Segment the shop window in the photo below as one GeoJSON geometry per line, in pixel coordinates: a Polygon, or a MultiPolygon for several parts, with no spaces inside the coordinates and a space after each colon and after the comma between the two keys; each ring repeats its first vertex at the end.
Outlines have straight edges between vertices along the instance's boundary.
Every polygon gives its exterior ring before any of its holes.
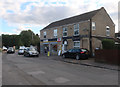
{"type": "Polygon", "coordinates": [[[57,38],[57,29],[55,29],[54,32],[54,37],[57,38]]]}
{"type": "Polygon", "coordinates": [[[92,22],[92,30],[95,30],[96,29],[96,25],[95,22],[92,22]]]}
{"type": "Polygon", "coordinates": [[[67,35],[67,27],[63,28],[63,37],[66,37],[67,35]]]}
{"type": "Polygon", "coordinates": [[[74,48],[80,48],[80,41],[74,41],[74,48]]]}
{"type": "Polygon", "coordinates": [[[44,38],[46,38],[46,31],[42,34],[44,34],[44,38]]]}
{"type": "Polygon", "coordinates": [[[53,51],[56,52],[57,50],[57,45],[53,45],[53,51]]]}
{"type": "Polygon", "coordinates": [[[75,24],[74,27],[74,36],[80,35],[79,34],[79,24],[75,24]]]}
{"type": "Polygon", "coordinates": [[[110,27],[108,26],[106,26],[106,35],[109,36],[110,36],[110,27]]]}

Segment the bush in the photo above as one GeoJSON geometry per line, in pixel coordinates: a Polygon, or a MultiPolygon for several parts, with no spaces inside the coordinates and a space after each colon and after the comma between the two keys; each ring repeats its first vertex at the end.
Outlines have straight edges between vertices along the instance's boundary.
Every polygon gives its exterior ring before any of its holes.
{"type": "Polygon", "coordinates": [[[103,40],[102,41],[103,49],[114,49],[115,47],[115,41],[110,39],[105,39],[103,40]]]}

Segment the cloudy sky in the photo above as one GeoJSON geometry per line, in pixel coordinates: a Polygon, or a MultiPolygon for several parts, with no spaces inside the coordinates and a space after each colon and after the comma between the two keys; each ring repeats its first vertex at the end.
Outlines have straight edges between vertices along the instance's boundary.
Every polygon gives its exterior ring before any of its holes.
{"type": "Polygon", "coordinates": [[[40,29],[41,29],[46,26],[50,23],[54,21],[60,20],[66,18],[84,13],[90,11],[98,9],[102,7],[104,7],[107,11],[110,16],[113,20],[116,26],[116,33],[118,30],[118,0],[0,0],[0,34],[19,34],[22,30],[26,30],[30,29],[36,33],[37,34],[39,34],[40,29]]]}

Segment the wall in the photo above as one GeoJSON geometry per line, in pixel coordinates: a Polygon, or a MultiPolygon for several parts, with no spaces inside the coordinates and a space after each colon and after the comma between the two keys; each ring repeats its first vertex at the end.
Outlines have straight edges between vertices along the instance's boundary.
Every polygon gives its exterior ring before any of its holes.
{"type": "Polygon", "coordinates": [[[110,37],[114,38],[115,36],[115,26],[113,22],[109,16],[104,8],[102,8],[92,19],[92,21],[96,23],[96,30],[94,30],[92,31],[92,35],[102,36],[106,36],[106,26],[109,26],[110,28],[110,37]]]}

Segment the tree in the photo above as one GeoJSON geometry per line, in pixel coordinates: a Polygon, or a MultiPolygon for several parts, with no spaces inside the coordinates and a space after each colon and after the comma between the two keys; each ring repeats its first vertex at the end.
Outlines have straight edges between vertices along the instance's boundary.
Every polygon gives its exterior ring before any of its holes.
{"type": "Polygon", "coordinates": [[[20,40],[20,36],[18,35],[6,35],[2,34],[2,45],[7,47],[18,46],[19,40],[20,40]]]}
{"type": "Polygon", "coordinates": [[[20,38],[23,44],[23,45],[27,46],[34,45],[35,46],[40,42],[39,37],[39,36],[34,34],[31,30],[25,30],[27,31],[23,31],[20,33],[20,37],[22,38],[20,38]]]}
{"type": "Polygon", "coordinates": [[[6,35],[2,34],[2,39],[1,37],[2,41],[2,45],[8,47],[16,46],[17,49],[19,46],[29,46],[31,45],[36,46],[40,46],[38,44],[40,43],[40,39],[38,34],[36,35],[30,30],[25,30],[27,31],[23,31],[18,35],[6,35]]]}

